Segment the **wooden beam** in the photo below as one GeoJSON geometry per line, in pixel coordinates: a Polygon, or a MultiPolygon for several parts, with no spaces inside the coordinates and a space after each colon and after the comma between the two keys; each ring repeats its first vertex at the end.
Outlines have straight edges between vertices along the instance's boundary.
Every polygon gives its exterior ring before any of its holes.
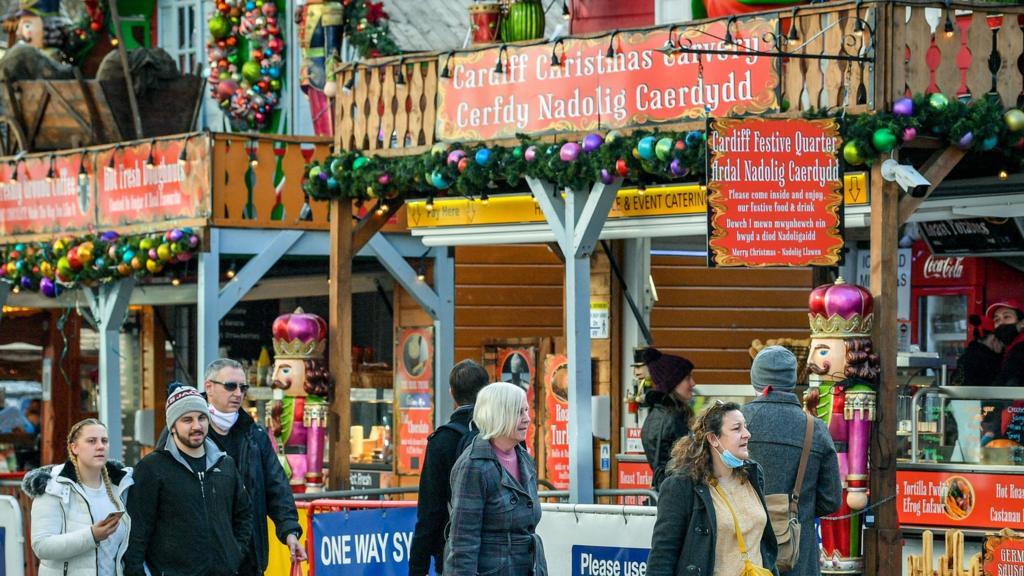
{"type": "MultiPolygon", "coordinates": [[[[880,374],[877,392],[876,419],[872,431],[869,452],[870,471],[870,503],[875,503],[896,495],[896,422],[895,405],[891,400],[896,398],[897,308],[897,254],[899,235],[899,186],[894,182],[887,182],[881,176],[880,162],[871,169],[872,186],[870,240],[871,272],[871,292],[874,298],[874,316],[873,343],[880,360],[880,374]]],[[[895,27],[903,18],[903,8],[896,9],[891,3],[876,6],[875,29],[877,33],[873,104],[874,110],[890,110],[895,98],[903,95],[904,85],[894,85],[894,67],[901,65],[905,47],[896,45],[895,27]]],[[[864,557],[864,574],[884,575],[901,573],[902,543],[895,502],[891,501],[874,509],[875,525],[863,531],[864,557]]]]}
{"type": "Polygon", "coordinates": [[[332,490],[340,490],[350,488],[350,445],[352,354],[352,260],[355,256],[351,197],[331,200],[330,236],[331,240],[329,298],[329,366],[334,383],[333,397],[329,399],[330,407],[328,430],[330,441],[328,488],[332,490]]]}
{"type": "Polygon", "coordinates": [[[79,377],[80,356],[79,341],[81,317],[73,313],[67,315],[62,330],[58,325],[63,313],[59,310],[50,310],[47,325],[47,337],[43,355],[50,364],[50,397],[42,403],[40,447],[40,461],[42,465],[58,463],[66,460],[67,435],[72,425],[79,420],[81,416],[77,400],[80,396],[79,377]]]}
{"type": "MultiPolygon", "coordinates": [[[[148,306],[143,308],[141,315],[141,327],[140,334],[142,341],[141,383],[142,381],[141,409],[154,411],[154,439],[158,439],[165,425],[166,383],[166,336],[162,325],[157,317],[158,312],[155,308],[148,306]]],[[[153,449],[145,446],[142,454],[147,454],[153,449]]]]}
{"type": "Polygon", "coordinates": [[[954,146],[947,146],[946,148],[938,150],[922,165],[921,171],[922,175],[931,184],[923,197],[904,196],[899,202],[899,225],[905,224],[913,214],[955,167],[964,156],[966,151],[954,146]]]}
{"type": "Polygon", "coordinates": [[[404,199],[399,198],[388,200],[388,210],[382,213],[378,214],[377,209],[382,205],[382,201],[378,201],[373,210],[356,225],[353,234],[353,249],[352,254],[356,254],[369,242],[370,238],[380,230],[404,205],[404,199]]]}

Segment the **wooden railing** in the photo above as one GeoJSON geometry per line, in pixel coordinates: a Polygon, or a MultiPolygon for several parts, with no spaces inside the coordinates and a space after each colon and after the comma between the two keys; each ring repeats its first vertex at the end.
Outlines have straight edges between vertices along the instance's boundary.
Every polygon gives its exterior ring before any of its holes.
{"type": "MultiPolygon", "coordinates": [[[[886,3],[873,1],[799,5],[794,9],[763,13],[779,17],[782,50],[804,57],[779,58],[780,98],[785,114],[796,115],[816,108],[845,109],[852,114],[874,109],[874,63],[834,59],[829,56],[871,56],[874,52],[885,53],[877,43],[888,41],[905,48],[906,57],[892,66],[894,97],[932,92],[976,98],[987,93],[997,93],[1006,106],[1016,106],[1024,88],[1024,81],[1018,60],[1024,51],[1024,38],[1020,22],[1024,6],[978,2],[953,4],[948,11],[944,2],[900,2],[894,7],[895,17],[890,31],[876,31],[876,13],[886,3]]],[[[338,71],[337,141],[342,149],[359,149],[387,155],[417,153],[435,143],[438,83],[450,81],[439,77],[440,54],[433,53],[397,59],[371,61],[338,71]],[[400,62],[405,84],[395,82],[400,62]]],[[[666,127],[688,129],[702,125],[702,121],[688,121],[666,127]]]]}

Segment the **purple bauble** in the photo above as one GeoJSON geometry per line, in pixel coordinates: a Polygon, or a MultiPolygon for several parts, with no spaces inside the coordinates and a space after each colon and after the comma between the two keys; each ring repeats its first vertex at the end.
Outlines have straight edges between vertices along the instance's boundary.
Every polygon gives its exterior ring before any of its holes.
{"type": "Polygon", "coordinates": [[[905,127],[902,133],[902,142],[909,142],[917,138],[917,132],[916,128],[912,127],[905,127]]]}
{"type": "Polygon", "coordinates": [[[31,278],[27,276],[23,276],[20,281],[21,287],[25,289],[31,289],[32,286],[32,282],[31,278]]]}
{"type": "Polygon", "coordinates": [[[447,158],[447,162],[449,165],[456,164],[463,158],[466,157],[466,153],[460,149],[458,150],[454,150],[449,153],[447,158]]]}
{"type": "Polygon", "coordinates": [[[524,153],[524,158],[526,162],[532,162],[536,160],[537,151],[534,146],[529,146],[524,153]]]}
{"type": "Polygon", "coordinates": [[[603,184],[610,185],[614,180],[614,176],[606,169],[602,169],[600,175],[600,179],[603,184]]]}
{"type": "Polygon", "coordinates": [[[974,137],[972,132],[967,132],[961,137],[957,143],[957,146],[962,149],[968,149],[973,145],[974,137]]]}
{"type": "Polygon", "coordinates": [[[604,142],[604,138],[599,134],[593,133],[585,136],[583,140],[583,151],[586,153],[591,153],[597,150],[604,142]]]}
{"type": "Polygon", "coordinates": [[[113,242],[117,240],[119,236],[117,232],[112,231],[108,231],[101,234],[100,237],[101,240],[107,242],[113,242]]]}
{"type": "Polygon", "coordinates": [[[178,242],[183,238],[184,234],[180,229],[175,228],[170,231],[169,238],[170,242],[178,242]]]}
{"type": "Polygon", "coordinates": [[[904,98],[900,99],[893,104],[893,114],[897,116],[909,116],[913,115],[914,106],[912,98],[904,98]]]}
{"type": "Polygon", "coordinates": [[[563,162],[572,162],[576,160],[580,153],[581,149],[580,145],[574,142],[568,142],[561,147],[560,152],[560,157],[563,162]]]}
{"type": "Polygon", "coordinates": [[[670,170],[674,177],[681,177],[686,175],[689,171],[687,167],[683,166],[679,159],[673,159],[670,165],[670,170]]]}
{"type": "Polygon", "coordinates": [[[50,278],[44,277],[40,281],[40,291],[45,297],[52,298],[56,297],[56,288],[53,282],[50,278]]]}
{"type": "Polygon", "coordinates": [[[195,235],[191,235],[189,239],[189,244],[190,248],[195,248],[199,245],[200,241],[199,237],[195,235]]]}

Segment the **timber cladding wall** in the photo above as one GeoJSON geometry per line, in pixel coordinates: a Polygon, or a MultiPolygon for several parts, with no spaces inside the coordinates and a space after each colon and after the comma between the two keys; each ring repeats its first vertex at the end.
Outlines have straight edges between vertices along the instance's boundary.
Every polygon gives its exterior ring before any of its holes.
{"type": "Polygon", "coordinates": [[[698,384],[748,384],[751,360],[748,350],[754,339],[766,340],[770,338],[807,338],[809,334],[807,315],[807,303],[812,284],[812,272],[808,268],[778,269],[707,268],[704,258],[654,256],[650,265],[659,300],[650,315],[654,341],[659,349],[688,358],[695,363],[695,379],[698,384]]]}

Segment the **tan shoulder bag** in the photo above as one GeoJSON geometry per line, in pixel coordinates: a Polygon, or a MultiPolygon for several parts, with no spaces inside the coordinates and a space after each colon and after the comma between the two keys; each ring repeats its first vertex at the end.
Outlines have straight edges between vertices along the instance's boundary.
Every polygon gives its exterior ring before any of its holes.
{"type": "Polygon", "coordinates": [[[778,553],[776,565],[780,572],[791,571],[799,563],[801,529],[798,512],[800,493],[813,440],[813,417],[805,413],[806,421],[805,438],[794,487],[791,494],[772,494],[764,496],[771,525],[778,544],[778,553]]]}

